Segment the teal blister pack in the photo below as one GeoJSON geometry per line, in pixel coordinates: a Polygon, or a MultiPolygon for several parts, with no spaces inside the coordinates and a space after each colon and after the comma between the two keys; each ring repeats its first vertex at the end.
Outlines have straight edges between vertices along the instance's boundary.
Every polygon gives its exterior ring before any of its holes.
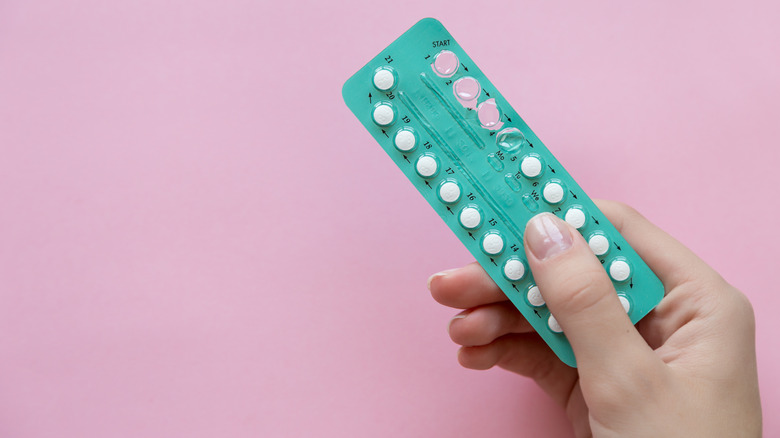
{"type": "Polygon", "coordinates": [[[549,212],[561,217],[580,231],[607,271],[632,322],[636,323],[659,303],[664,293],[663,285],[470,58],[439,21],[428,18],[417,23],[344,83],[343,96],[346,104],[506,295],[563,362],[576,367],[575,358],[570,345],[556,320],[549,312],[528,268],[523,247],[523,233],[527,222],[538,213],[549,212]]]}

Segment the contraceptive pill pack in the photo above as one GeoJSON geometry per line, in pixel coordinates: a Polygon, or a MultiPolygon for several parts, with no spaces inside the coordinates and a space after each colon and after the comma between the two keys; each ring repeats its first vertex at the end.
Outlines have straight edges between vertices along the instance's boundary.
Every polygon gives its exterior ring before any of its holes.
{"type": "Polygon", "coordinates": [[[614,283],[618,298],[634,324],[658,304],[665,293],[660,281],[514,110],[438,20],[427,18],[417,23],[346,81],[342,92],[346,104],[511,301],[564,363],[576,367],[574,354],[559,324],[547,308],[526,262],[523,241],[524,226],[536,213],[549,212],[562,218],[582,234],[614,283]]]}

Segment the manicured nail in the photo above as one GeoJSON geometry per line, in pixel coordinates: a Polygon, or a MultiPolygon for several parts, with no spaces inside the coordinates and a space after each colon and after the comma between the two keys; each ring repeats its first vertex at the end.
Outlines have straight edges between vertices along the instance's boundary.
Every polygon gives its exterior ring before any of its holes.
{"type": "Polygon", "coordinates": [[[552,257],[571,248],[573,241],[568,227],[562,220],[551,214],[547,213],[543,213],[536,216],[529,221],[526,227],[525,239],[528,246],[533,254],[537,259],[542,260],[552,257]]]}
{"type": "Polygon", "coordinates": [[[450,269],[442,271],[431,276],[429,278],[427,281],[427,287],[429,291],[431,287],[431,284],[434,278],[446,276],[449,273],[456,270],[458,268],[453,268],[455,269],[450,269]]]}

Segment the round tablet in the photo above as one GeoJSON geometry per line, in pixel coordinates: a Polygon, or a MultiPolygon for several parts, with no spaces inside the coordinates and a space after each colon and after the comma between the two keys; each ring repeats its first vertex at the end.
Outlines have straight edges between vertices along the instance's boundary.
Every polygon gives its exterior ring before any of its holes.
{"type": "Polygon", "coordinates": [[[390,104],[385,103],[375,106],[373,112],[373,119],[375,123],[381,126],[385,126],[391,124],[394,120],[395,116],[395,112],[393,108],[390,104]]]}
{"type": "Polygon", "coordinates": [[[527,299],[529,303],[533,306],[538,307],[544,306],[545,302],[539,290],[538,286],[535,285],[528,289],[527,295],[527,299]]]}
{"type": "Polygon", "coordinates": [[[503,271],[506,278],[512,281],[516,281],[522,279],[525,273],[525,266],[521,260],[515,259],[509,259],[504,265],[503,271]]]}
{"type": "Polygon", "coordinates": [[[473,229],[478,228],[482,221],[481,213],[477,208],[473,207],[465,207],[461,212],[459,216],[459,220],[462,226],[467,229],[473,229]]]}
{"type": "Polygon", "coordinates": [[[546,184],[543,190],[543,197],[545,201],[551,204],[556,204],[562,201],[564,196],[564,189],[559,183],[555,182],[551,182],[546,184]]]}
{"type": "Polygon", "coordinates": [[[442,201],[446,203],[454,203],[458,201],[461,195],[461,190],[459,186],[456,182],[450,181],[445,181],[439,188],[439,195],[442,201]]]}
{"type": "Polygon", "coordinates": [[[441,77],[450,77],[458,70],[459,64],[459,59],[452,51],[444,50],[437,54],[434,60],[433,67],[434,71],[441,77]]]}
{"type": "Polygon", "coordinates": [[[599,234],[595,234],[589,238],[588,243],[589,246],[595,255],[600,256],[604,255],[608,252],[610,243],[606,236],[599,234]]]}
{"type": "Polygon", "coordinates": [[[624,296],[620,295],[618,297],[622,306],[627,314],[630,310],[630,303],[628,299],[624,296]]]}
{"type": "Polygon", "coordinates": [[[490,232],[485,235],[482,240],[482,248],[485,253],[489,255],[495,255],[499,254],[503,251],[504,245],[504,241],[500,234],[496,232],[490,232]]]}
{"type": "Polygon", "coordinates": [[[629,265],[626,261],[622,260],[615,260],[610,264],[609,271],[610,277],[616,281],[624,281],[629,278],[631,273],[631,269],[629,265]]]}
{"type": "Polygon", "coordinates": [[[417,140],[415,134],[411,130],[407,129],[402,129],[395,135],[394,144],[397,149],[403,152],[407,152],[412,150],[416,145],[417,140]]]}
{"type": "Polygon", "coordinates": [[[436,159],[432,156],[428,155],[424,155],[417,159],[416,166],[416,170],[419,175],[427,178],[433,176],[437,173],[438,169],[438,163],[436,159]]]}
{"type": "Polygon", "coordinates": [[[556,333],[562,333],[563,331],[556,318],[552,315],[551,314],[548,320],[548,326],[550,330],[556,333]]]}
{"type": "Polygon", "coordinates": [[[455,81],[453,85],[453,90],[456,97],[461,100],[466,101],[471,101],[477,99],[481,91],[481,87],[478,81],[472,77],[464,77],[455,81]]]}
{"type": "Polygon", "coordinates": [[[586,216],[582,209],[575,207],[573,207],[566,211],[565,217],[565,221],[575,228],[578,229],[583,227],[586,220],[586,216]]]}
{"type": "Polygon", "coordinates": [[[521,163],[520,169],[524,176],[528,178],[532,178],[536,177],[540,175],[542,170],[542,164],[539,158],[532,156],[528,156],[523,159],[521,163]]]}
{"type": "Polygon", "coordinates": [[[376,88],[381,91],[386,91],[392,88],[395,84],[395,76],[391,70],[387,69],[380,69],[375,72],[373,79],[373,83],[376,88]]]}
{"type": "Polygon", "coordinates": [[[479,121],[482,127],[487,128],[491,128],[495,126],[500,122],[501,114],[499,109],[494,99],[492,98],[481,103],[477,108],[477,113],[479,121]]]}

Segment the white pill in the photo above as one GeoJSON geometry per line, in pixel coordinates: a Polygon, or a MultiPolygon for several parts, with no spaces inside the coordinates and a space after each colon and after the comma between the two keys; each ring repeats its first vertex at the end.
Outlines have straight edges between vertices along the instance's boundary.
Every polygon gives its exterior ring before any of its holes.
{"type": "Polygon", "coordinates": [[[394,86],[395,82],[395,77],[391,71],[386,69],[381,69],[375,72],[373,79],[374,86],[381,91],[385,91],[390,89],[394,86]]]}
{"type": "Polygon", "coordinates": [[[563,331],[556,318],[552,315],[551,314],[548,320],[548,326],[550,330],[556,333],[562,333],[563,331]]]}
{"type": "Polygon", "coordinates": [[[561,202],[564,196],[564,189],[560,184],[553,182],[546,184],[543,190],[543,196],[546,202],[551,204],[555,204],[561,202]]]}
{"type": "Polygon", "coordinates": [[[596,256],[600,256],[606,254],[609,249],[609,241],[606,236],[599,234],[591,236],[588,242],[589,246],[596,256]]]}
{"type": "Polygon", "coordinates": [[[620,260],[615,260],[610,264],[609,273],[612,278],[616,281],[624,281],[629,278],[631,273],[631,269],[627,262],[620,260]]]}
{"type": "Polygon", "coordinates": [[[469,229],[474,229],[480,225],[482,220],[480,212],[477,208],[471,207],[467,207],[462,210],[459,217],[460,222],[463,227],[469,229]]]}
{"type": "Polygon", "coordinates": [[[630,310],[630,303],[627,298],[621,295],[618,296],[618,297],[622,306],[627,314],[630,310]]]}
{"type": "Polygon", "coordinates": [[[504,274],[508,279],[512,281],[516,281],[522,279],[524,275],[525,271],[525,267],[523,263],[519,260],[515,259],[510,259],[505,263],[504,268],[504,274]]]}
{"type": "Polygon", "coordinates": [[[528,301],[532,306],[539,307],[544,306],[545,302],[539,290],[538,286],[532,286],[527,293],[527,297],[528,301]]]}
{"type": "Polygon", "coordinates": [[[460,187],[456,182],[448,181],[440,186],[439,190],[439,194],[442,200],[446,203],[454,203],[458,201],[460,197],[461,193],[460,187]]]}
{"type": "Polygon", "coordinates": [[[416,167],[418,174],[424,177],[429,177],[437,174],[438,164],[435,158],[431,156],[427,155],[423,155],[417,160],[416,167]]]}
{"type": "Polygon", "coordinates": [[[504,245],[503,238],[499,234],[495,233],[489,233],[485,235],[482,241],[482,245],[484,252],[490,255],[495,255],[501,253],[503,249],[504,245]]]}
{"type": "Polygon", "coordinates": [[[373,118],[376,124],[381,126],[385,126],[391,124],[395,118],[395,114],[393,109],[391,105],[387,104],[380,104],[375,107],[373,113],[373,118]]]}
{"type": "Polygon", "coordinates": [[[532,178],[537,177],[541,173],[542,169],[542,165],[541,161],[537,158],[533,156],[528,156],[522,160],[521,165],[521,173],[528,178],[532,178]]]}
{"type": "Polygon", "coordinates": [[[570,208],[565,215],[565,221],[575,228],[578,229],[584,226],[586,219],[585,213],[579,208],[570,208]]]}
{"type": "Polygon", "coordinates": [[[398,132],[395,137],[394,142],[397,149],[403,152],[407,152],[411,150],[415,147],[416,143],[416,138],[413,132],[407,129],[405,129],[398,132]]]}

